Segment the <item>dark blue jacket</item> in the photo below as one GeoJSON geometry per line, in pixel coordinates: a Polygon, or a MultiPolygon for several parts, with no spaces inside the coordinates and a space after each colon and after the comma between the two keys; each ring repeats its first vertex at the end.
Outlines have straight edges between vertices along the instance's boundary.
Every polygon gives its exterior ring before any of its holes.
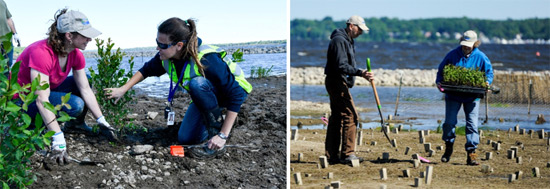
{"type": "MultiPolygon", "coordinates": [[[[220,57],[218,53],[211,53],[204,56],[200,61],[204,67],[205,78],[210,81],[216,90],[217,94],[216,96],[220,107],[225,107],[230,111],[239,112],[241,106],[244,102],[247,96],[246,92],[238,83],[227,65],[220,57]]],[[[158,52],[152,59],[145,63],[143,67],[139,70],[145,78],[152,76],[160,76],[166,73],[166,71],[162,65],[162,61],[158,52]]],[[[184,63],[189,58],[185,58],[180,60],[171,60],[175,65],[178,76],[183,68],[184,63]]],[[[199,39],[199,45],[203,42],[199,39]]]]}
{"type": "Polygon", "coordinates": [[[348,88],[352,88],[355,82],[355,76],[360,76],[362,71],[356,67],[354,40],[349,36],[344,28],[340,28],[333,31],[327,53],[327,60],[324,73],[326,74],[327,78],[336,79],[341,79],[346,82],[348,88]]]}

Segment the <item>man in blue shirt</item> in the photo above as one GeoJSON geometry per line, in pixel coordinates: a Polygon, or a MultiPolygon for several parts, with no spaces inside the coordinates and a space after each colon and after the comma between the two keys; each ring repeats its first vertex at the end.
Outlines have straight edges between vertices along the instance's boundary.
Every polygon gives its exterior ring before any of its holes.
{"type": "MultiPolygon", "coordinates": [[[[476,159],[476,155],[475,151],[479,143],[478,122],[478,114],[480,98],[474,95],[462,94],[454,94],[446,93],[445,98],[445,121],[443,125],[443,134],[442,138],[445,142],[446,146],[445,152],[440,160],[443,162],[449,162],[453,151],[453,145],[456,137],[455,132],[455,127],[457,123],[457,115],[462,105],[463,106],[466,119],[466,137],[467,141],[465,147],[468,155],[467,158],[467,165],[479,165],[476,159]]],[[[493,70],[489,59],[479,48],[480,42],[477,38],[477,34],[471,30],[467,30],[460,40],[460,46],[454,49],[448,53],[440,64],[438,70],[436,81],[438,88],[440,88],[440,83],[443,79],[443,70],[445,66],[449,64],[472,69],[477,69],[485,72],[486,82],[488,85],[492,83],[493,77],[493,70]]]]}

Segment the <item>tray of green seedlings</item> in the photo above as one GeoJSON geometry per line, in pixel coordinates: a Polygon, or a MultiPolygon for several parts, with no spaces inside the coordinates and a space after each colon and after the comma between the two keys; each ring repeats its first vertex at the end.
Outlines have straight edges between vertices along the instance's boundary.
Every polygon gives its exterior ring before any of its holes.
{"type": "Polygon", "coordinates": [[[479,71],[478,69],[466,68],[458,66],[450,65],[445,65],[443,72],[443,80],[441,84],[441,92],[448,93],[454,93],[458,92],[460,93],[464,93],[485,94],[487,87],[486,81],[485,72],[479,71]]]}

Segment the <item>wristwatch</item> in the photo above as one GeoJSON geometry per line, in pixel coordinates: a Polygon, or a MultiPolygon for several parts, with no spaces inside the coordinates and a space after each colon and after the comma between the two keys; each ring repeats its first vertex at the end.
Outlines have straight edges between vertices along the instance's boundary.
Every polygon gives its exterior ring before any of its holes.
{"type": "Polygon", "coordinates": [[[219,132],[217,135],[222,139],[227,140],[228,139],[228,135],[223,134],[225,133],[219,132]]]}

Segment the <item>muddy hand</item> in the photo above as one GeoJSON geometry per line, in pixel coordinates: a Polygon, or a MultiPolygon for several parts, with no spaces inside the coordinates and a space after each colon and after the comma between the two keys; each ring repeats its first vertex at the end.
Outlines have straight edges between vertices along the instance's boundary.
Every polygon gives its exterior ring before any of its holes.
{"type": "Polygon", "coordinates": [[[63,146],[63,148],[60,148],[60,146],[53,146],[51,149],[50,153],[48,153],[48,158],[53,161],[55,161],[60,165],[64,165],[69,163],[69,157],[66,148],[66,146],[63,146]]]}
{"type": "Polygon", "coordinates": [[[108,138],[108,140],[114,142],[114,141],[118,141],[118,138],[116,134],[116,129],[114,128],[106,121],[104,116],[101,116],[101,117],[97,119],[98,127],[99,125],[102,134],[108,138]]]}
{"type": "Polygon", "coordinates": [[[213,136],[208,142],[208,148],[214,150],[219,150],[223,148],[226,142],[226,140],[221,138],[217,135],[213,136]]]}

